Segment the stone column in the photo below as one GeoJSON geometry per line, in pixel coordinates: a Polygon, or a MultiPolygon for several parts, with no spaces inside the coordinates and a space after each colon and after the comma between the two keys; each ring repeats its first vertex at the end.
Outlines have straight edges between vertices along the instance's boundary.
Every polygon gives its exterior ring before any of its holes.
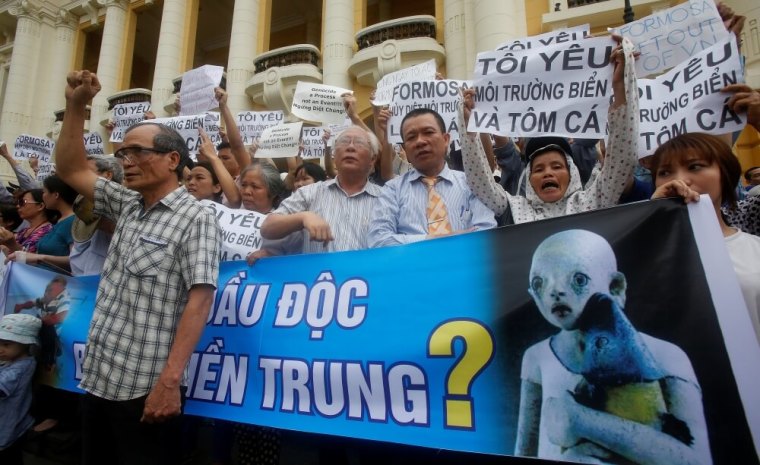
{"type": "Polygon", "coordinates": [[[240,111],[247,110],[252,107],[252,103],[245,91],[246,84],[253,74],[253,61],[257,54],[259,11],[259,0],[236,0],[234,5],[226,81],[226,89],[228,96],[228,105],[234,114],[240,111]]]}
{"type": "Polygon", "coordinates": [[[17,17],[17,23],[11,58],[11,64],[6,87],[4,102],[0,119],[0,139],[6,141],[11,148],[17,136],[30,130],[33,107],[33,93],[37,90],[35,84],[40,46],[41,30],[41,22],[39,18],[39,9],[36,2],[25,0],[20,0],[8,10],[12,15],[17,17]]]}
{"type": "Polygon", "coordinates": [[[184,71],[183,54],[184,50],[185,30],[188,26],[188,6],[195,3],[184,0],[164,0],[162,17],[152,89],[151,109],[158,116],[165,116],[164,104],[173,92],[172,80],[178,76],[184,71]]]}
{"type": "Polygon", "coordinates": [[[465,4],[464,0],[445,0],[444,7],[444,44],[446,51],[446,77],[449,79],[469,79],[472,72],[467,52],[467,43],[466,24],[467,16],[465,12],[465,4]]]}
{"type": "Polygon", "coordinates": [[[323,23],[323,52],[322,56],[323,72],[323,83],[348,89],[351,89],[351,80],[347,71],[353,54],[354,34],[354,2],[350,0],[325,0],[325,5],[323,23]]]}
{"type": "Polygon", "coordinates": [[[41,115],[46,118],[45,127],[48,132],[54,122],[54,112],[65,107],[65,98],[63,90],[67,73],[73,70],[72,65],[77,19],[68,11],[60,9],[55,19],[55,42],[51,45],[52,49],[49,71],[51,79],[48,89],[47,97],[44,102],[39,102],[41,115]]]}
{"type": "Polygon", "coordinates": [[[524,0],[474,0],[473,4],[475,40],[475,52],[489,51],[495,49],[499,44],[512,38],[520,37],[525,35],[524,0]]]}
{"type": "Polygon", "coordinates": [[[124,56],[124,42],[126,35],[127,12],[128,0],[98,0],[98,4],[106,8],[105,21],[101,46],[99,57],[97,73],[102,89],[93,100],[90,121],[90,131],[100,133],[105,138],[106,134],[104,129],[99,122],[107,117],[108,109],[107,97],[120,90],[123,66],[124,60],[128,58],[124,56]]]}

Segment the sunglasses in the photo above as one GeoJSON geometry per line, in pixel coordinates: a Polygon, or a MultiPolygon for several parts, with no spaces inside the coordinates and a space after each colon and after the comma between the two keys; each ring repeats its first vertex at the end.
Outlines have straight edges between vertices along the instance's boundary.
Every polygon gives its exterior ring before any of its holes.
{"type": "Polygon", "coordinates": [[[42,204],[42,202],[31,201],[26,199],[19,199],[17,203],[18,208],[19,207],[22,207],[28,204],[42,204]]]}

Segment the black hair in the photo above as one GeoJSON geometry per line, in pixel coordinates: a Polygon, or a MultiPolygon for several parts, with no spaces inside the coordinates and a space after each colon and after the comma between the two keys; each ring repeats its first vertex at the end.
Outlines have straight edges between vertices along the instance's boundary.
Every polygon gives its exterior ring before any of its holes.
{"type": "MultiPolygon", "coordinates": [[[[30,189],[26,190],[20,191],[18,193],[13,195],[20,200],[27,194],[28,194],[32,197],[34,201],[44,206],[43,191],[42,189],[30,189]]],[[[60,213],[58,211],[46,208],[43,210],[48,222],[55,224],[60,217],[60,213]]]]}
{"type": "Polygon", "coordinates": [[[760,166],[753,166],[746,170],[744,174],[744,177],[746,181],[750,181],[751,179],[752,171],[760,169],[760,166]]]}
{"type": "Polygon", "coordinates": [[[54,174],[47,177],[43,181],[43,185],[48,192],[53,193],[58,193],[61,199],[69,205],[72,206],[78,195],[76,190],[64,182],[61,178],[54,174]]]}
{"type": "Polygon", "coordinates": [[[306,174],[315,180],[315,182],[324,181],[328,178],[327,177],[325,170],[319,165],[315,163],[304,163],[297,167],[294,173],[294,177],[298,177],[299,174],[302,170],[306,172],[306,174]]]}
{"type": "Polygon", "coordinates": [[[222,141],[216,147],[217,152],[223,149],[231,148],[230,142],[222,141]]]}
{"type": "MultiPolygon", "coordinates": [[[[206,161],[195,162],[193,168],[200,167],[208,171],[210,174],[213,184],[217,185],[221,185],[217,175],[214,168],[212,164],[206,161]]],[[[223,192],[221,191],[218,193],[213,194],[213,200],[219,203],[221,202],[223,192]]]]}
{"type": "Polygon", "coordinates": [[[12,205],[0,205],[0,214],[4,222],[10,223],[8,229],[12,231],[16,230],[23,222],[23,219],[19,216],[17,207],[12,205]]]}

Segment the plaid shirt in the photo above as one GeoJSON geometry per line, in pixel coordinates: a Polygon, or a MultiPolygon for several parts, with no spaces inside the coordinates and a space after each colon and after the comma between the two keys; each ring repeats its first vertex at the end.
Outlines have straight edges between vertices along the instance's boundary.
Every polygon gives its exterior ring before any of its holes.
{"type": "Polygon", "coordinates": [[[115,183],[99,178],[95,187],[95,212],[116,220],[116,228],[101,277],[93,316],[90,326],[80,387],[96,396],[110,400],[128,400],[146,395],[153,386],[165,365],[191,287],[202,283],[216,286],[221,235],[216,219],[180,186],[148,210],[144,212],[142,196],[115,183]]]}

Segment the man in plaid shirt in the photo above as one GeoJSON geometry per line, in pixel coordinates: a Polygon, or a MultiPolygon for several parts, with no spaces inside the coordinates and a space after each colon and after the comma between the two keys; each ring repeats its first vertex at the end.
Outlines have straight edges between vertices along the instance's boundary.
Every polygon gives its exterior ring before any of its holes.
{"type": "Polygon", "coordinates": [[[123,463],[144,465],[179,463],[179,421],[184,397],[183,380],[185,368],[203,330],[216,286],[221,235],[216,219],[179,185],[179,177],[189,158],[185,142],[176,131],[155,123],[135,125],[126,132],[122,146],[114,155],[124,161],[124,186],[99,177],[89,169],[82,137],[86,104],[101,90],[97,77],[88,71],[76,71],[67,75],[66,110],[56,152],[58,174],[81,194],[94,201],[95,212],[116,221],[116,228],[103,269],[87,343],[81,386],[86,392],[83,403],[83,464],[123,463]]]}

